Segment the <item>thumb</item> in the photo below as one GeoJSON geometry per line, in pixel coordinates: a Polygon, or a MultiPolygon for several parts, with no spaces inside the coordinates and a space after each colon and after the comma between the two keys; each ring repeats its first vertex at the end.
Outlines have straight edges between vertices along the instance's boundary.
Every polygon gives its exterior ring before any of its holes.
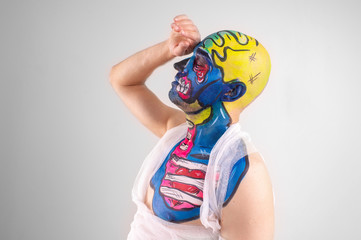
{"type": "Polygon", "coordinates": [[[188,42],[182,42],[179,44],[181,49],[182,49],[182,55],[184,55],[188,54],[188,50],[190,45],[188,42]]]}

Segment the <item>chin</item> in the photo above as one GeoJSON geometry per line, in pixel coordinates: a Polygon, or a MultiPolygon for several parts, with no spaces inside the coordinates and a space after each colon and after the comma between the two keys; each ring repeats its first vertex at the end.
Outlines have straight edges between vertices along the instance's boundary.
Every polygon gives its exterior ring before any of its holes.
{"type": "Polygon", "coordinates": [[[173,103],[179,108],[184,111],[187,111],[184,109],[186,109],[188,104],[183,101],[179,96],[177,92],[175,90],[171,89],[169,92],[168,96],[171,102],[173,103]]]}
{"type": "Polygon", "coordinates": [[[168,96],[171,102],[173,103],[180,109],[186,113],[189,113],[196,112],[202,109],[202,108],[198,103],[198,101],[197,100],[195,104],[191,104],[194,106],[192,106],[188,103],[184,102],[182,98],[180,98],[176,90],[171,89],[169,92],[168,96]],[[195,107],[196,106],[198,107],[195,107]]]}

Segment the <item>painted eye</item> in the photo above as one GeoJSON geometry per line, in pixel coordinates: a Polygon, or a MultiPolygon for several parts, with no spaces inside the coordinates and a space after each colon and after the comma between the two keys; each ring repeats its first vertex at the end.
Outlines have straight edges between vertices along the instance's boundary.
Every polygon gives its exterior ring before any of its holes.
{"type": "Polygon", "coordinates": [[[209,65],[208,64],[203,62],[202,59],[203,58],[196,58],[194,63],[194,67],[193,69],[197,76],[197,80],[199,84],[200,83],[204,82],[205,78],[206,75],[209,69],[209,65]]]}

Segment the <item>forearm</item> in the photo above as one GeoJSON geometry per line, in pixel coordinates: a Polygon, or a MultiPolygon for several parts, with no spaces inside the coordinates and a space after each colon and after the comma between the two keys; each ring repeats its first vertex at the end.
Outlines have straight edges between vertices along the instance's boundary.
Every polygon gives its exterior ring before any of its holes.
{"type": "Polygon", "coordinates": [[[144,84],[146,80],[153,71],[158,67],[164,64],[175,57],[170,51],[168,44],[168,40],[162,42],[150,47],[135,54],[117,64],[112,67],[109,77],[111,83],[113,87],[120,86],[129,86],[140,85],[144,84]]]}

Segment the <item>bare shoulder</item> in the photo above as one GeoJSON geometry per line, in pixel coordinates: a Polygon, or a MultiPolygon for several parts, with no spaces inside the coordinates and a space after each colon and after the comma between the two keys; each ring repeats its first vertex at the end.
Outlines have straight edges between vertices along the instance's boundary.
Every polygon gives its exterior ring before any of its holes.
{"type": "Polygon", "coordinates": [[[241,240],[245,239],[250,240],[269,240],[273,239],[274,225],[274,207],[272,185],[268,172],[262,157],[258,152],[253,154],[249,155],[249,168],[247,173],[242,181],[233,197],[226,207],[223,207],[221,221],[221,236],[227,240],[241,240]]]}

